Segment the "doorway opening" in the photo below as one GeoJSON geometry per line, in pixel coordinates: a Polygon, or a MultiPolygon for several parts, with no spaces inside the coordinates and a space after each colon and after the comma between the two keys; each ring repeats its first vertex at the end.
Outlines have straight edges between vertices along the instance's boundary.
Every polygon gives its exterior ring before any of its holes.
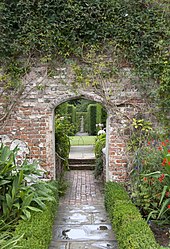
{"type": "Polygon", "coordinates": [[[57,178],[64,173],[65,170],[72,170],[79,169],[77,170],[89,169],[94,170],[95,177],[102,177],[105,182],[107,177],[108,159],[108,146],[107,142],[108,124],[108,117],[106,109],[99,103],[94,101],[81,98],[78,99],[73,99],[63,103],[57,106],[55,110],[55,162],[56,166],[55,169],[55,173],[57,178]]]}

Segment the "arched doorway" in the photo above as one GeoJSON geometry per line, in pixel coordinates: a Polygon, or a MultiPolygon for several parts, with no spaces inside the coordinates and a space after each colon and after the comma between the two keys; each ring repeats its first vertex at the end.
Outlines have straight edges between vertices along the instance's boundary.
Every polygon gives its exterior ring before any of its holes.
{"type": "MultiPolygon", "coordinates": [[[[81,146],[78,146],[80,148],[83,145],[87,145],[88,141],[85,140],[89,137],[93,141],[97,135],[101,134],[101,132],[105,132],[106,139],[106,143],[103,152],[104,163],[103,168],[104,166],[103,173],[104,181],[108,181],[109,159],[109,142],[108,144],[109,138],[109,114],[107,110],[100,102],[96,102],[93,98],[88,98],[83,96],[83,98],[81,97],[68,98],[67,101],[64,101],[57,105],[54,110],[53,121],[53,126],[55,131],[55,122],[57,119],[57,126],[59,123],[59,128],[58,133],[61,133],[61,127],[66,126],[68,130],[64,132],[72,139],[74,137],[74,141],[78,139],[79,140],[78,144],[81,146]],[[95,113],[95,116],[92,114],[95,113]]],[[[57,151],[58,145],[56,139],[60,139],[56,133],[54,136],[55,138],[53,142],[54,146],[55,160],[54,177],[58,177],[61,173],[63,165],[67,167],[65,164],[66,160],[63,157],[61,153],[57,151]]],[[[67,158],[67,153],[65,149],[63,152],[67,158]]],[[[62,136],[62,140],[64,140],[64,133],[62,136]]],[[[71,141],[75,147],[75,142],[71,141]]]]}

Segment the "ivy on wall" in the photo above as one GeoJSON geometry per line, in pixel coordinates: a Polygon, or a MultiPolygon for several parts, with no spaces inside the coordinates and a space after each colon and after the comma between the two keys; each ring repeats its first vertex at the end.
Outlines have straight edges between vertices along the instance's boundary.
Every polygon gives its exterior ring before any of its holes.
{"type": "Polygon", "coordinates": [[[169,94],[170,90],[169,35],[169,20],[168,1],[164,0],[159,1],[155,0],[104,0],[69,0],[65,1],[61,0],[56,1],[54,0],[25,0],[2,0],[0,4],[0,62],[3,69],[3,73],[0,77],[1,84],[8,90],[19,87],[21,83],[20,78],[25,74],[36,61],[48,62],[59,57],[63,59],[70,57],[75,57],[82,59],[84,52],[88,50],[91,46],[106,44],[113,40],[114,48],[121,54],[126,66],[127,61],[133,72],[141,79],[138,82],[138,87],[142,87],[147,93],[158,105],[161,109],[161,114],[169,112],[170,100],[169,94]]]}

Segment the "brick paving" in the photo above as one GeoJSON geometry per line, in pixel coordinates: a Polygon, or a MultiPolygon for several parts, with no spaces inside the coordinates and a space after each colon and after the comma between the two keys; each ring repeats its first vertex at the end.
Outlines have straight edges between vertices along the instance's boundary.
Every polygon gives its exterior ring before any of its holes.
{"type": "Polygon", "coordinates": [[[117,249],[117,243],[114,236],[109,219],[105,211],[104,205],[104,201],[103,188],[101,183],[94,178],[94,172],[90,170],[72,170],[66,173],[65,178],[68,183],[68,188],[66,194],[60,199],[59,208],[54,224],[53,231],[53,237],[49,249],[117,249]]]}
{"type": "Polygon", "coordinates": [[[65,177],[66,180],[69,184],[68,190],[66,194],[61,200],[63,204],[68,205],[95,205],[103,203],[102,186],[100,182],[96,180],[95,180],[93,171],[89,170],[73,170],[69,172],[68,171],[65,177]]]}

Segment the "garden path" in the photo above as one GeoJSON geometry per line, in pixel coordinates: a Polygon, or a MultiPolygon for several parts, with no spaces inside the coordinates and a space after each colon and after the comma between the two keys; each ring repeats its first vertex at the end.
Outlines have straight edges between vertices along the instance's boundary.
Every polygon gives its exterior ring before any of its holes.
{"type": "MultiPolygon", "coordinates": [[[[67,172],[65,176],[66,180],[69,184],[66,194],[60,199],[59,208],[54,224],[53,231],[53,237],[49,249],[117,249],[117,243],[114,236],[111,225],[104,207],[104,201],[103,188],[101,182],[96,180],[92,170],[72,170],[67,172]]],[[[79,147],[79,153],[77,154],[74,151],[74,155],[82,156],[84,153],[83,147],[81,153],[79,147]]],[[[88,157],[87,153],[86,155],[87,159],[88,157]]]]}

